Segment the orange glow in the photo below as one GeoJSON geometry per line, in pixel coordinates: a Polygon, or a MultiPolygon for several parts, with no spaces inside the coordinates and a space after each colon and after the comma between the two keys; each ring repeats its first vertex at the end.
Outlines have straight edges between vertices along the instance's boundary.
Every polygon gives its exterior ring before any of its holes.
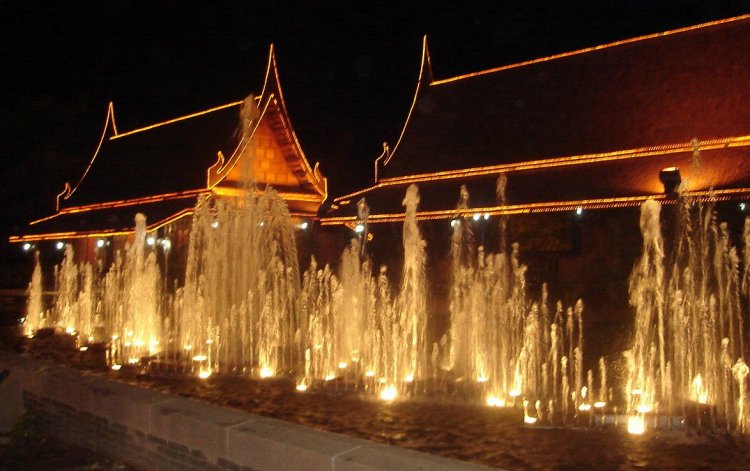
{"type": "Polygon", "coordinates": [[[605,44],[535,59],[477,72],[471,73],[450,78],[431,82],[430,86],[435,86],[473,77],[485,75],[535,64],[587,53],[642,41],[654,39],[662,37],[733,22],[749,19],[750,15],[743,15],[734,17],[676,29],[613,42],[605,44]]]}
{"type": "MultiPolygon", "coordinates": [[[[438,181],[515,172],[611,161],[667,155],[693,151],[695,143],[673,144],[654,146],[600,153],[577,155],[544,159],[522,162],[444,171],[387,178],[381,180],[373,186],[348,194],[338,197],[333,201],[345,204],[342,200],[349,200],[374,189],[398,185],[431,181],[438,181]]],[[[750,135],[701,141],[697,144],[702,152],[721,149],[745,147],[750,146],[750,135]]]]}
{"type": "Polygon", "coordinates": [[[152,129],[182,121],[217,111],[231,107],[241,105],[243,101],[234,102],[218,106],[205,110],[182,116],[136,129],[119,134],[117,133],[109,138],[109,140],[113,140],[117,139],[152,129]]]}
{"type": "Polygon", "coordinates": [[[209,193],[207,190],[190,190],[182,192],[177,192],[125,200],[120,200],[73,207],[68,208],[64,208],[57,213],[31,222],[30,225],[34,225],[54,218],[61,215],[73,214],[95,210],[118,208],[123,207],[160,202],[163,201],[193,197],[209,193]]]}
{"type": "Polygon", "coordinates": [[[229,160],[225,161],[223,154],[219,151],[217,162],[207,169],[207,188],[211,189],[222,181],[231,171],[244,153],[258,128],[269,107],[270,100],[267,100],[255,122],[250,124],[249,132],[244,133],[229,160]]]}
{"type": "MultiPolygon", "coordinates": [[[[276,192],[280,197],[286,201],[292,201],[309,202],[322,203],[323,199],[321,195],[317,194],[290,192],[276,192]]],[[[244,196],[245,192],[243,189],[228,187],[217,187],[212,188],[213,193],[220,196],[239,197],[244,196]]]]}
{"type": "MultiPolygon", "coordinates": [[[[104,237],[125,236],[133,234],[134,230],[106,230],[88,231],[77,231],[61,232],[20,236],[13,236],[9,237],[9,243],[18,243],[34,241],[42,241],[62,239],[72,239],[89,238],[104,237]]],[[[195,208],[187,208],[151,225],[146,228],[147,232],[151,232],[159,229],[164,226],[184,217],[192,215],[195,208]]]]}
{"type": "MultiPolygon", "coordinates": [[[[672,204],[676,200],[663,194],[628,197],[619,197],[564,201],[545,202],[477,208],[436,210],[417,212],[416,220],[428,220],[451,219],[457,217],[469,217],[475,213],[485,213],[492,216],[502,215],[526,214],[571,211],[575,211],[579,209],[599,209],[633,207],[637,206],[650,199],[658,200],[665,204],[672,204]]],[[[720,202],[750,196],[750,188],[740,188],[736,189],[687,191],[683,192],[684,196],[706,201],[720,202]]],[[[388,214],[371,214],[368,218],[368,224],[380,223],[399,222],[404,220],[405,213],[392,213],[388,214]]],[[[344,225],[352,227],[357,221],[356,216],[344,216],[340,217],[324,217],[320,219],[320,225],[344,225]]]]}
{"type": "Polygon", "coordinates": [[[256,98],[261,112],[255,123],[251,123],[252,128],[241,139],[229,160],[225,161],[223,154],[219,155],[216,163],[207,169],[207,188],[213,188],[226,178],[244,153],[262,120],[266,116],[269,106],[274,105],[279,117],[279,121],[283,129],[284,136],[288,142],[292,144],[293,151],[313,187],[322,197],[320,201],[326,200],[328,194],[327,179],[323,176],[318,163],[312,169],[289,122],[286,108],[280,83],[273,44],[271,44],[265,77],[260,96],[256,98]],[[276,93],[270,88],[274,84],[276,93]],[[274,82],[269,81],[273,78],[274,82]]]}

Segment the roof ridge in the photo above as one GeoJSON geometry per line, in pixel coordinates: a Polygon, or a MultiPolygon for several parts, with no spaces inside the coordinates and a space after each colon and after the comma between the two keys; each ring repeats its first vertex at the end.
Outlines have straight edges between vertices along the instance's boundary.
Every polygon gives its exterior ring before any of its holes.
{"type": "Polygon", "coordinates": [[[533,59],[460,75],[443,79],[430,81],[430,86],[441,85],[469,78],[486,75],[536,64],[611,48],[619,46],[687,32],[746,20],[750,20],[750,13],[738,16],[722,19],[674,29],[661,32],[653,33],[615,41],[603,44],[533,59]]]}
{"type": "Polygon", "coordinates": [[[114,135],[110,136],[109,140],[113,140],[117,139],[142,132],[174,123],[184,121],[196,117],[242,104],[243,100],[228,103],[192,113],[152,124],[121,133],[116,132],[114,135]]]}

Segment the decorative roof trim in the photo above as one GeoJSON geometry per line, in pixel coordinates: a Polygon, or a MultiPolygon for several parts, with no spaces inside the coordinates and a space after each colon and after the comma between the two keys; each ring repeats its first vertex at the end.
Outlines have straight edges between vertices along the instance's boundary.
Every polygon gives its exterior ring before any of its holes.
{"type": "Polygon", "coordinates": [[[615,41],[601,45],[581,49],[507,65],[430,82],[430,86],[435,86],[475,77],[527,66],[535,64],[587,53],[629,44],[673,35],[706,28],[750,19],[750,14],[746,14],[740,16],[718,20],[657,33],[649,34],[627,39],[615,41]]]}
{"type": "Polygon", "coordinates": [[[589,164],[610,161],[658,156],[693,151],[696,145],[703,151],[750,146],[750,135],[731,137],[685,143],[653,146],[609,152],[558,157],[522,162],[444,171],[430,173],[409,175],[382,179],[375,185],[335,198],[334,202],[339,202],[353,198],[379,188],[430,181],[447,180],[514,172],[519,171],[543,169],[547,168],[589,164]]]}
{"type": "Polygon", "coordinates": [[[193,197],[208,193],[210,190],[201,189],[199,190],[190,190],[182,192],[169,193],[139,198],[106,202],[74,207],[64,208],[52,215],[30,222],[29,225],[35,225],[42,222],[47,221],[59,216],[98,210],[105,209],[119,208],[123,207],[160,202],[162,201],[180,199],[193,197]]]}
{"type": "MultiPolygon", "coordinates": [[[[273,97],[272,93],[266,100],[262,110],[254,121],[250,123],[250,130],[243,133],[240,140],[228,161],[225,161],[223,154],[219,151],[217,160],[212,166],[207,169],[207,190],[213,188],[226,178],[245,152],[268,109],[273,97]]],[[[263,94],[257,99],[262,100],[263,94]]]]}
{"type": "Polygon", "coordinates": [[[95,150],[86,168],[77,183],[72,188],[69,182],[65,182],[63,191],[56,195],[56,211],[60,210],[61,199],[68,200],[81,184],[87,175],[100,151],[105,138],[109,133],[109,129],[115,136],[118,132],[115,119],[114,108],[113,102],[111,100],[108,105],[105,121],[99,141],[95,150]]]}
{"type": "MultiPolygon", "coordinates": [[[[494,216],[501,215],[532,214],[571,211],[579,209],[603,209],[635,207],[648,200],[656,200],[666,204],[672,204],[677,200],[673,197],[663,194],[625,197],[598,198],[594,199],[544,202],[512,205],[503,205],[472,208],[423,211],[416,213],[416,219],[421,221],[430,220],[450,219],[458,217],[467,217],[477,213],[494,216]]],[[[735,189],[684,191],[684,196],[705,201],[716,202],[747,198],[750,194],[750,188],[739,188],[735,189]]],[[[370,214],[368,218],[368,224],[402,222],[405,217],[405,213],[385,213],[383,214],[370,214]]],[[[358,220],[356,216],[342,216],[338,217],[320,217],[320,226],[345,225],[350,225],[358,220]]]]}
{"type": "Polygon", "coordinates": [[[236,101],[204,110],[153,124],[122,133],[117,133],[109,138],[109,140],[114,140],[118,139],[167,125],[194,118],[203,115],[235,106],[241,105],[243,101],[236,101]]]}
{"type": "MultiPolygon", "coordinates": [[[[376,167],[378,161],[385,156],[385,160],[383,162],[383,166],[387,166],[396,152],[406,132],[406,130],[411,120],[412,115],[418,100],[421,94],[421,91],[424,86],[428,86],[432,78],[431,60],[428,45],[427,35],[423,35],[423,40],[420,70],[416,87],[413,99],[403,127],[401,132],[392,151],[383,154],[375,160],[376,167]]],[[[377,170],[375,176],[377,184],[377,170]]]]}
{"type": "MultiPolygon", "coordinates": [[[[315,168],[311,167],[295,133],[290,121],[280,81],[275,52],[275,46],[271,43],[269,53],[269,58],[263,90],[260,96],[265,96],[267,87],[271,84],[275,87],[276,94],[280,105],[282,120],[288,139],[294,144],[296,152],[302,164],[303,169],[308,176],[315,190],[326,199],[328,195],[327,178],[325,178],[319,168],[319,162],[315,164],[315,168]],[[270,82],[271,74],[273,74],[273,83],[270,82]]],[[[273,104],[278,104],[275,100],[273,104]]]]}
{"type": "MultiPolygon", "coordinates": [[[[99,237],[106,237],[121,236],[133,234],[135,230],[127,230],[106,229],[95,231],[74,231],[39,234],[9,237],[9,243],[15,243],[67,239],[75,239],[99,237]]],[[[146,227],[146,232],[151,232],[159,229],[164,226],[182,218],[194,214],[194,207],[184,209],[153,224],[146,227]]]]}

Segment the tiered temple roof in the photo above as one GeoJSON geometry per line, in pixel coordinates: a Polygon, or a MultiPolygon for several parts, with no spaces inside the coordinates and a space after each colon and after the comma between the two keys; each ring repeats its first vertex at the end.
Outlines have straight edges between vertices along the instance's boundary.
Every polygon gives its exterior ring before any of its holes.
{"type": "Polygon", "coordinates": [[[414,100],[398,142],[375,160],[375,185],[335,199],[332,211],[320,223],[325,224],[354,223],[358,199],[364,197],[370,206],[370,222],[402,220],[402,199],[408,184],[417,183],[422,194],[419,219],[453,218],[461,184],[466,184],[471,195],[473,210],[500,214],[638,205],[647,198],[669,199],[659,178],[659,170],[677,166],[688,191],[708,197],[711,189],[717,199],[750,197],[750,15],[660,33],[441,80],[434,79],[426,39],[414,100]],[[502,172],[507,175],[507,203],[496,202],[495,181],[502,172]]]}
{"type": "Polygon", "coordinates": [[[208,194],[235,195],[242,191],[242,182],[249,175],[259,188],[272,185],[287,202],[293,215],[313,218],[327,195],[327,181],[316,166],[310,166],[291,125],[280,84],[274,49],[271,45],[263,88],[259,95],[125,132],[118,129],[115,118],[114,105],[110,103],[99,145],[79,180],[72,185],[68,183],[58,196],[56,213],[31,223],[25,234],[11,238],[12,242],[125,234],[133,231],[135,213],[140,212],[148,216],[148,229],[152,230],[190,214],[199,196],[208,194]],[[248,119],[243,127],[241,119],[248,119]]]}

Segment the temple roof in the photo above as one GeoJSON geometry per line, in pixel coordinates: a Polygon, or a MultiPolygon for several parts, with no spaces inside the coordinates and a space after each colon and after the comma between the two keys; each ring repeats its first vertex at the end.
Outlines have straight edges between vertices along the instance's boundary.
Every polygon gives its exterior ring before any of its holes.
{"type": "Polygon", "coordinates": [[[664,152],[654,155],[636,154],[618,158],[604,158],[591,162],[564,165],[553,160],[509,166],[502,172],[474,173],[458,178],[434,178],[428,181],[418,182],[408,178],[386,182],[336,199],[337,208],[321,220],[322,224],[356,224],[357,202],[363,197],[370,208],[370,222],[390,222],[402,220],[404,216],[402,202],[408,186],[413,183],[418,186],[420,195],[418,219],[449,219],[462,212],[455,210],[459,198],[461,186],[465,184],[470,196],[469,207],[464,213],[511,214],[636,206],[648,199],[670,200],[675,197],[666,193],[659,174],[662,169],[673,167],[678,169],[686,194],[714,200],[745,199],[750,198],[750,139],[728,144],[721,144],[711,151],[707,149],[695,154],[689,144],[672,153],[664,152]],[[504,202],[497,199],[496,193],[497,179],[503,173],[507,179],[504,202]]]}
{"type": "Polygon", "coordinates": [[[750,135],[750,15],[520,63],[442,80],[432,79],[429,53],[425,42],[421,72],[413,104],[399,140],[391,153],[377,161],[376,179],[383,180],[400,176],[568,156],[572,156],[687,142],[694,138],[701,140],[750,135]]]}
{"type": "Polygon", "coordinates": [[[142,213],[147,215],[147,231],[153,231],[168,223],[192,214],[197,200],[197,194],[173,199],[159,199],[138,204],[101,206],[83,211],[69,211],[63,210],[55,215],[32,222],[24,235],[11,237],[11,242],[19,242],[43,240],[55,240],[85,237],[103,237],[127,234],[134,232],[136,213],[142,213]]]}
{"type": "MultiPolygon", "coordinates": [[[[274,50],[271,45],[263,87],[258,95],[128,131],[118,130],[113,103],[109,104],[103,131],[97,148],[78,180],[72,184],[67,183],[57,198],[57,210],[54,214],[32,225],[25,235],[40,238],[44,233],[69,234],[121,231],[127,226],[132,230],[134,212],[144,212],[150,221],[168,220],[186,211],[185,203],[199,194],[213,193],[220,196],[236,194],[248,172],[259,187],[274,186],[288,203],[293,214],[313,216],[327,196],[327,182],[317,166],[311,167],[299,143],[288,115],[280,83],[274,50]],[[170,214],[162,214],[170,208],[175,210],[170,214]]],[[[23,237],[14,236],[10,241],[20,241],[23,237]]]]}

